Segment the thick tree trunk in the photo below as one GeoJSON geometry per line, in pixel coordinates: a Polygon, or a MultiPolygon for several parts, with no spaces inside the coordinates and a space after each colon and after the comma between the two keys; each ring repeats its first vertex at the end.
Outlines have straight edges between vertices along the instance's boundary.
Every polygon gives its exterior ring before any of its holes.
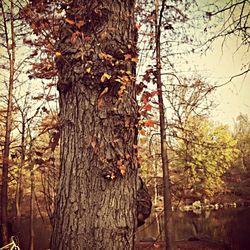
{"type": "Polygon", "coordinates": [[[12,109],[13,105],[12,100],[13,96],[14,78],[15,68],[14,70],[15,60],[15,43],[14,20],[14,6],[13,1],[10,1],[10,28],[11,38],[9,35],[6,16],[4,8],[4,4],[1,5],[2,14],[4,22],[3,24],[5,33],[5,38],[7,47],[7,51],[9,63],[9,76],[8,103],[7,112],[5,138],[3,153],[2,179],[1,198],[1,228],[3,246],[4,245],[8,244],[8,228],[7,224],[8,216],[7,212],[8,204],[8,178],[9,164],[10,142],[11,129],[12,113],[12,109]]]}
{"type": "Polygon", "coordinates": [[[60,112],[61,134],[61,168],[51,245],[51,250],[70,249],[133,249],[133,242],[136,225],[136,212],[137,158],[136,145],[138,109],[135,94],[135,64],[132,59],[136,57],[133,13],[134,5],[134,0],[112,0],[96,1],[79,0],[73,2],[67,12],[67,19],[61,30],[58,51],[57,65],[59,72],[60,112]]]}

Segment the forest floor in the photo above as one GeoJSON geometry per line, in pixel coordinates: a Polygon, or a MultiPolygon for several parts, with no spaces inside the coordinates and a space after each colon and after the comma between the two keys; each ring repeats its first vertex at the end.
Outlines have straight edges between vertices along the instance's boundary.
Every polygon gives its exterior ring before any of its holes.
{"type": "MultiPolygon", "coordinates": [[[[178,241],[176,244],[176,250],[229,250],[231,249],[226,246],[225,247],[222,243],[218,242],[198,240],[189,240],[185,241],[178,241]]],[[[165,250],[165,246],[164,242],[144,242],[140,241],[142,242],[136,242],[135,245],[135,250],[165,250]]]]}

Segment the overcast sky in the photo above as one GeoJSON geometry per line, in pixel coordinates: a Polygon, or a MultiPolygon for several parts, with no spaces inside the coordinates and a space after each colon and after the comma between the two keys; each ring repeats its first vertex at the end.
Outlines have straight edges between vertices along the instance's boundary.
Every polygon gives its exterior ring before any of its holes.
{"type": "MultiPolygon", "coordinates": [[[[223,84],[230,80],[231,77],[242,72],[242,66],[250,59],[250,52],[245,49],[247,48],[239,48],[239,42],[237,38],[226,41],[222,49],[221,45],[222,43],[221,39],[214,43],[213,50],[207,52],[207,54],[196,59],[200,64],[201,69],[204,68],[204,74],[208,81],[215,84],[223,84]]],[[[247,114],[250,118],[250,74],[238,77],[235,77],[232,81],[217,89],[215,96],[215,101],[218,105],[212,113],[212,116],[215,120],[233,125],[235,119],[240,113],[247,114]]]]}

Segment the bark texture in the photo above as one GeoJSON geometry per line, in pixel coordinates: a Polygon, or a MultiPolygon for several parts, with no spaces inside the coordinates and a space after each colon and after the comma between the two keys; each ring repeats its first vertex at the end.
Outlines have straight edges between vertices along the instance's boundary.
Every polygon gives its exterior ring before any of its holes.
{"type": "Polygon", "coordinates": [[[51,245],[51,250],[70,249],[89,249],[133,249],[133,241],[136,224],[136,216],[137,156],[136,147],[138,108],[135,95],[135,63],[130,59],[136,56],[135,44],[136,40],[133,15],[134,0],[112,0],[96,1],[79,0],[73,2],[67,11],[67,18],[60,31],[60,40],[57,47],[59,52],[56,61],[59,72],[58,88],[60,93],[61,152],[61,169],[51,245]],[[126,58],[126,54],[131,56],[126,58]]]}
{"type": "Polygon", "coordinates": [[[5,39],[7,50],[7,56],[9,64],[9,76],[8,95],[7,114],[6,123],[5,138],[3,152],[2,177],[1,196],[1,234],[2,242],[3,246],[8,244],[8,184],[9,160],[11,137],[11,133],[13,102],[12,103],[13,95],[14,84],[15,66],[15,46],[16,48],[15,42],[14,19],[14,5],[13,1],[10,1],[10,33],[8,30],[7,20],[3,2],[1,2],[1,13],[3,17],[3,24],[5,39]]]}

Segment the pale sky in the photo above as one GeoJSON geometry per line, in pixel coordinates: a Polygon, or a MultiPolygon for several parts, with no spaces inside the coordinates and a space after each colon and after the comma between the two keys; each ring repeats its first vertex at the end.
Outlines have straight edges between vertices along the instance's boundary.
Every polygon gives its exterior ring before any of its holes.
{"type": "MultiPolygon", "coordinates": [[[[207,54],[200,58],[199,57],[201,68],[205,68],[207,72],[204,74],[208,81],[211,83],[220,85],[225,83],[230,80],[231,77],[238,74],[242,72],[242,68],[243,64],[248,62],[250,57],[250,51],[247,51],[246,48],[241,48],[237,50],[239,46],[236,38],[227,41],[221,49],[221,40],[216,41],[213,46],[215,48],[211,51],[207,52],[207,54]]],[[[226,123],[230,125],[233,125],[235,119],[240,113],[247,114],[250,118],[250,74],[248,74],[243,76],[237,77],[227,84],[217,89],[215,96],[215,101],[218,105],[216,109],[212,113],[212,118],[223,123],[226,123]]]]}

